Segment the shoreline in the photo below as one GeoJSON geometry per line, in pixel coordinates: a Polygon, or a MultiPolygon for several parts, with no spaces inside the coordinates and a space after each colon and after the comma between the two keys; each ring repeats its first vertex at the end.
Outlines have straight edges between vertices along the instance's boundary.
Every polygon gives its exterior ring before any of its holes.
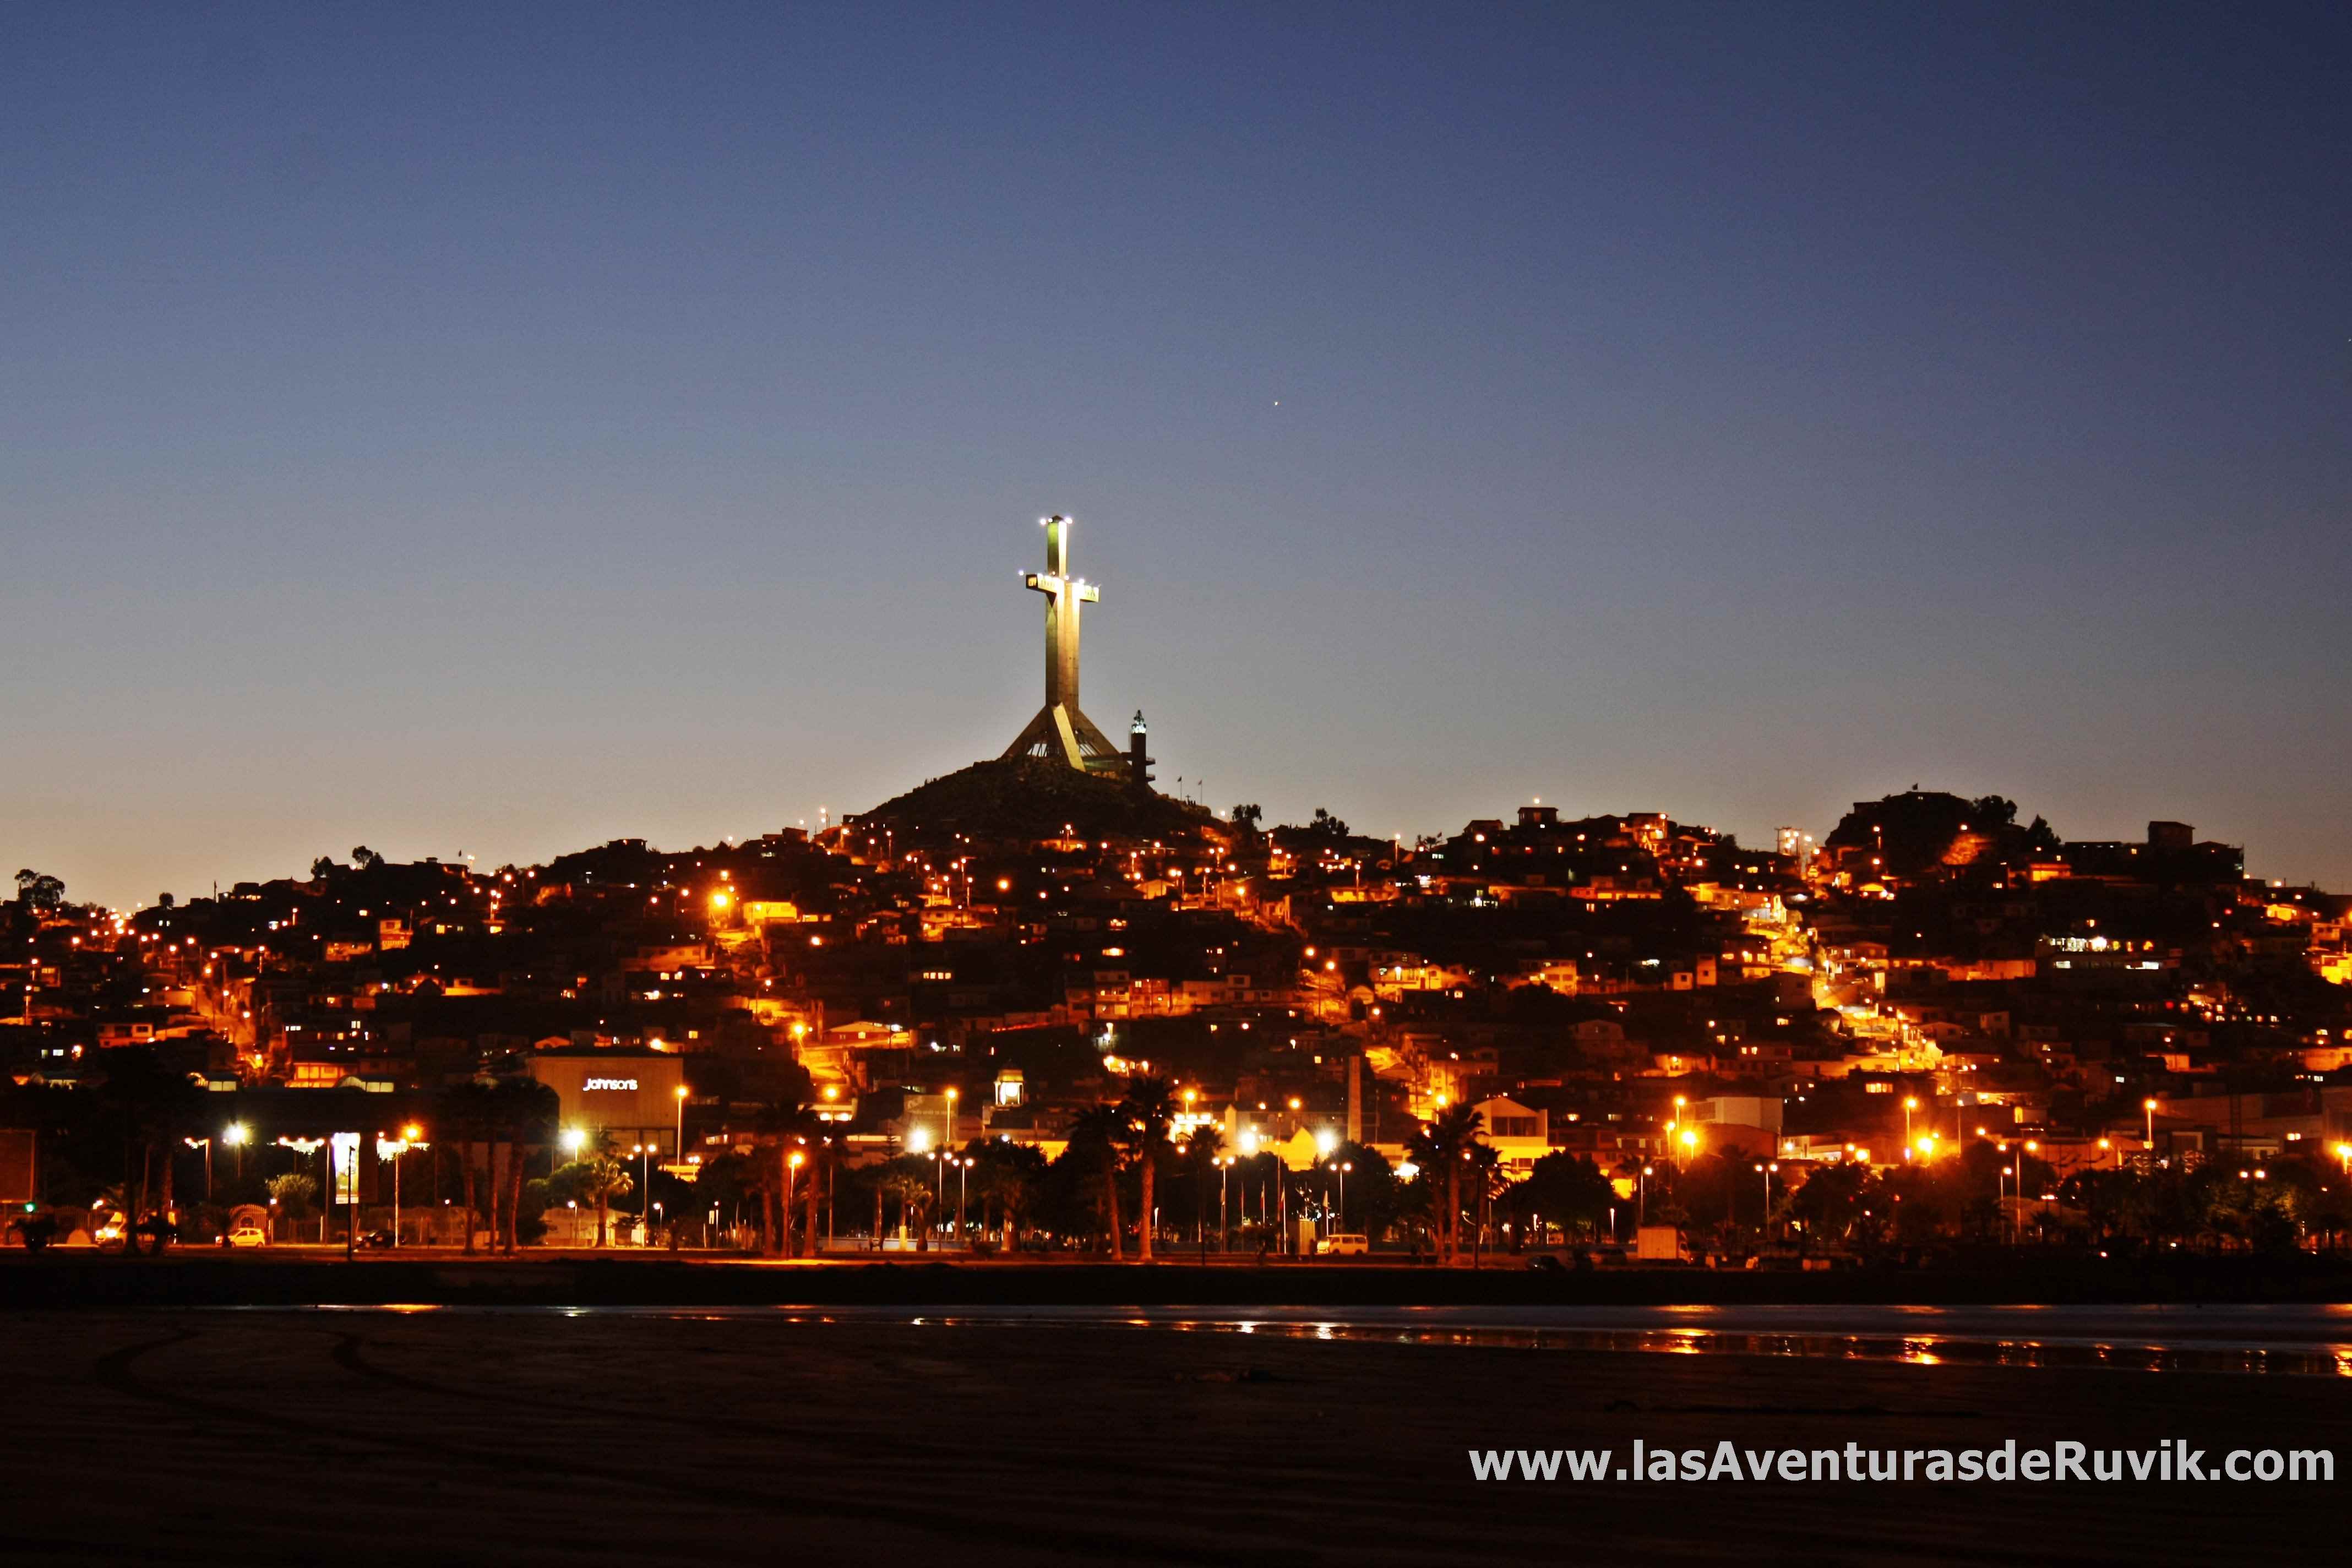
{"type": "Polygon", "coordinates": [[[157,1306],[455,1305],[635,1306],[898,1305],[1256,1307],[1261,1306],[1695,1306],[2307,1305],[2352,1303],[2352,1266],[2320,1258],[1988,1259],[1937,1269],[1774,1273],[1673,1268],[1536,1273],[1520,1267],[1477,1269],[1359,1264],[1166,1261],[1146,1264],[976,1261],[911,1258],[775,1261],[567,1253],[508,1259],[444,1256],[281,1258],[184,1252],[159,1258],[16,1254],[0,1258],[0,1309],[67,1309],[157,1306]]]}

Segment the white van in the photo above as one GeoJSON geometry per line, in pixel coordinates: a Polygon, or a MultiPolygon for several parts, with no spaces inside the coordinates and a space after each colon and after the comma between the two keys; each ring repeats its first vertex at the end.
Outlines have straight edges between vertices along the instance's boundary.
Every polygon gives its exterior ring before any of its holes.
{"type": "Polygon", "coordinates": [[[1318,1239],[1316,1249],[1318,1256],[1366,1256],[1370,1251],[1368,1237],[1361,1234],[1334,1234],[1318,1239]]]}

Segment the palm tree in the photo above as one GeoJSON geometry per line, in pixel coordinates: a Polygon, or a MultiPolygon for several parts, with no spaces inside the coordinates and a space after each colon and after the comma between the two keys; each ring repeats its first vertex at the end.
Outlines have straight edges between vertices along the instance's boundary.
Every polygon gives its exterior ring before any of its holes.
{"type": "Polygon", "coordinates": [[[1067,1130],[1068,1145],[1098,1164],[1103,1179],[1103,1209],[1113,1262],[1123,1261],[1123,1246],[1118,1207],[1118,1176],[1121,1163],[1120,1147],[1129,1125],[1118,1106],[1097,1104],[1078,1114],[1067,1130]]]}
{"type": "Polygon", "coordinates": [[[1219,1158],[1225,1145],[1223,1131],[1212,1124],[1202,1123],[1194,1127],[1181,1146],[1182,1168],[1193,1176],[1196,1220],[1196,1239],[1205,1244],[1206,1220],[1209,1210],[1208,1188],[1216,1178],[1219,1158]]]}
{"type": "Polygon", "coordinates": [[[305,1173],[289,1172],[269,1177],[264,1184],[278,1212],[288,1219],[289,1229],[288,1239],[299,1239],[299,1231],[294,1228],[309,1216],[310,1207],[320,1191],[318,1181],[305,1173]]]}
{"type": "Polygon", "coordinates": [[[792,1160],[798,1154],[804,1165],[822,1139],[824,1126],[809,1108],[795,1101],[777,1100],[764,1105],[757,1116],[760,1142],[771,1151],[762,1176],[767,1253],[788,1257],[792,1255],[790,1204],[796,1168],[792,1160]]]}
{"type": "Polygon", "coordinates": [[[1036,1146],[996,1141],[976,1141],[968,1147],[968,1153],[977,1161],[976,1179],[983,1205],[994,1202],[1002,1229],[1002,1244],[1006,1253],[1016,1251],[1021,1223],[1030,1209],[1037,1184],[1047,1165],[1044,1154],[1036,1146]]]}
{"type": "Polygon", "coordinates": [[[438,1095],[435,1117],[441,1144],[455,1146],[458,1155],[465,1211],[464,1254],[474,1255],[478,1211],[476,1171],[473,1155],[475,1142],[483,1139],[492,1125],[491,1086],[477,1079],[447,1087],[438,1095]]]}
{"type": "Polygon", "coordinates": [[[1462,1177],[1472,1150],[1483,1139],[1483,1114],[1468,1104],[1454,1103],[1443,1107],[1434,1117],[1423,1124],[1408,1141],[1414,1156],[1426,1171],[1445,1171],[1445,1207],[1435,1239],[1441,1262],[1452,1262],[1457,1255],[1462,1177]]]}
{"type": "Polygon", "coordinates": [[[602,1146],[561,1169],[551,1179],[551,1185],[572,1200],[593,1203],[597,1215],[597,1237],[594,1244],[599,1249],[607,1247],[609,1205],[612,1198],[627,1194],[635,1185],[627,1165],[615,1157],[609,1144],[602,1146]]]}
{"type": "MultiPolygon", "coordinates": [[[[108,1131],[120,1134],[124,1149],[123,1207],[127,1225],[135,1226],[154,1214],[168,1214],[173,1207],[171,1156],[180,1139],[194,1124],[203,1093],[184,1076],[166,1068],[152,1048],[121,1047],[106,1053],[105,1076],[98,1096],[108,1131]]],[[[135,1240],[126,1245],[125,1257],[136,1253],[135,1240]]]]}
{"type": "Polygon", "coordinates": [[[820,1245],[819,1214],[821,1177],[837,1161],[840,1151],[830,1133],[820,1131],[811,1137],[805,1148],[806,1160],[801,1177],[804,1189],[804,1243],[807,1255],[818,1257],[820,1245]]]}
{"type": "Polygon", "coordinates": [[[546,1142],[559,1113],[559,1100],[552,1089],[533,1080],[510,1079],[496,1081],[486,1102],[493,1173],[491,1209],[492,1245],[512,1257],[520,1247],[520,1208],[524,1184],[523,1167],[529,1148],[546,1142]],[[495,1163],[497,1146],[502,1141],[508,1145],[509,1156],[503,1184],[498,1181],[495,1163]],[[500,1227],[500,1194],[497,1189],[504,1184],[504,1229],[500,1227]]]}
{"type": "Polygon", "coordinates": [[[928,1251],[928,1213],[935,1195],[929,1164],[919,1156],[901,1156],[888,1167],[878,1189],[899,1199],[903,1226],[915,1235],[917,1251],[928,1251]]]}
{"type": "Polygon", "coordinates": [[[1476,1266],[1478,1252],[1486,1236],[1491,1216],[1491,1203],[1503,1181],[1499,1152],[1488,1144],[1476,1142],[1465,1150],[1465,1160],[1457,1163],[1469,1171],[1473,1187],[1472,1218],[1474,1226],[1473,1266],[1476,1266]]]}
{"type": "Polygon", "coordinates": [[[1146,1077],[1130,1079],[1128,1093],[1117,1108],[1127,1127],[1123,1141],[1139,1165],[1140,1181],[1139,1261],[1151,1262],[1156,1215],[1155,1182],[1157,1162],[1169,1142],[1168,1132],[1177,1110],[1173,1086],[1164,1079],[1146,1077]]]}

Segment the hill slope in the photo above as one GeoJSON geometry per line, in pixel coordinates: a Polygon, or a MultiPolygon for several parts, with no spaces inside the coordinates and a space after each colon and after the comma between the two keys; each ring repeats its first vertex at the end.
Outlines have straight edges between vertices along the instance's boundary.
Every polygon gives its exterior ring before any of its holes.
{"type": "Polygon", "coordinates": [[[864,825],[887,824],[903,835],[944,837],[956,833],[986,837],[1048,837],[1068,830],[1084,837],[1183,840],[1219,836],[1220,826],[1209,810],[1155,793],[1134,796],[1122,778],[1081,773],[1056,762],[1024,758],[984,761],[929,782],[853,819],[864,825]]]}

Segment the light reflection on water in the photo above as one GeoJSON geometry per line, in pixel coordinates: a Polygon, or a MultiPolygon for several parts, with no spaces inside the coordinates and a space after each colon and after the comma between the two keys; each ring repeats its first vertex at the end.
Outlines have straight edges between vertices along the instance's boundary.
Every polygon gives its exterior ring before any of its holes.
{"type": "Polygon", "coordinates": [[[961,1306],[917,1311],[882,1307],[556,1307],[401,1305],[311,1309],[347,1312],[645,1317],[693,1321],[761,1320],[801,1325],[892,1322],[938,1329],[1088,1327],[1412,1345],[1887,1362],[1927,1367],[1954,1365],[2352,1377],[2352,1306],[2206,1307],[1526,1307],[1522,1308],[1367,1307],[1333,1319],[1327,1309],[1219,1309],[961,1306]]]}

